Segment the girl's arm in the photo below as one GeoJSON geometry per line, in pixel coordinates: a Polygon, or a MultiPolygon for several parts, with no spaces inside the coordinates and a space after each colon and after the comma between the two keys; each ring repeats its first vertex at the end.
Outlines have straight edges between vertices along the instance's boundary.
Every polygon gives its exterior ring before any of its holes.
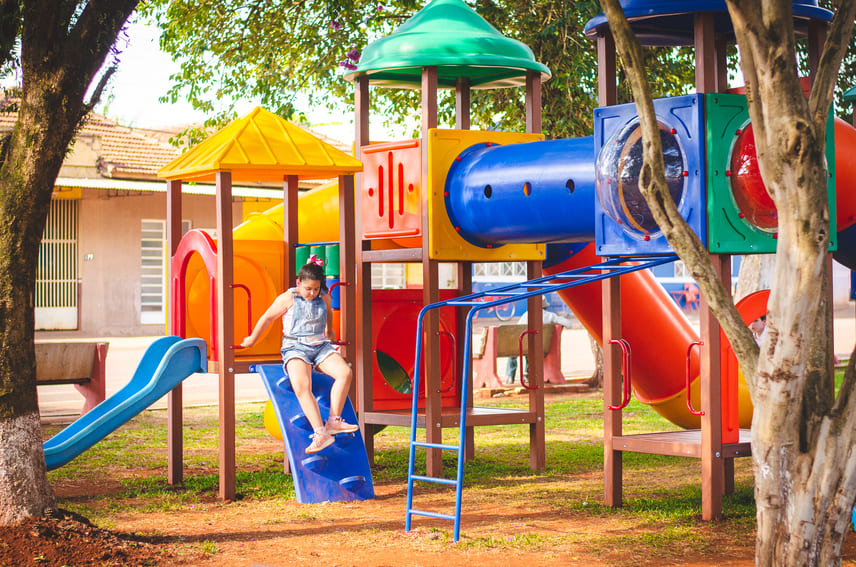
{"type": "Polygon", "coordinates": [[[270,324],[282,317],[293,304],[293,296],[291,291],[287,291],[277,297],[259,319],[251,334],[243,339],[240,346],[243,348],[249,348],[253,346],[270,324]]]}
{"type": "Polygon", "coordinates": [[[328,293],[324,295],[323,294],[322,298],[325,304],[326,310],[326,335],[328,339],[332,341],[336,340],[333,328],[332,306],[331,301],[330,294],[328,293]]]}

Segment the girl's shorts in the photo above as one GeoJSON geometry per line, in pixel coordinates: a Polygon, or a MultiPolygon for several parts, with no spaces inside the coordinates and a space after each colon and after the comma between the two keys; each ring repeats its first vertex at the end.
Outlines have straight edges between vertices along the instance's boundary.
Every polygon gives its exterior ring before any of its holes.
{"type": "Polygon", "coordinates": [[[318,366],[321,363],[329,356],[336,353],[336,351],[332,344],[328,341],[312,346],[301,343],[297,341],[287,340],[281,350],[284,369],[289,360],[297,358],[314,367],[318,366]]]}

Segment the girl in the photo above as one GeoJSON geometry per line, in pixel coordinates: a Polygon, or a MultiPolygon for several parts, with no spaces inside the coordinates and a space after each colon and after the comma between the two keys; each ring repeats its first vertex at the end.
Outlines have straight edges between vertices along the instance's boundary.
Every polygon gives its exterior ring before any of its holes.
{"type": "Polygon", "coordinates": [[[333,434],[355,432],[359,427],[344,421],[341,416],[347,397],[352,376],[351,369],[340,354],[335,351],[328,338],[332,333],[332,322],[328,314],[331,307],[321,261],[315,255],[298,271],[297,286],[279,295],[259,319],[251,334],[242,341],[241,348],[251,348],[269,325],[278,318],[282,318],[284,335],[281,352],[284,366],[301,407],[314,430],[311,443],[305,453],[315,453],[334,443],[333,434]],[[313,366],[335,379],[331,392],[331,405],[329,418],[325,426],[317,402],[311,391],[311,371],[313,366]]]}

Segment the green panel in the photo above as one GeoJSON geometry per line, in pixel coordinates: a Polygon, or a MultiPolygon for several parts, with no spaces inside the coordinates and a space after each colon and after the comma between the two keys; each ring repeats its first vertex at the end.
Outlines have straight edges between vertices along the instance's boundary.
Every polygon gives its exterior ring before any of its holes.
{"type": "Polygon", "coordinates": [[[325,275],[338,278],[340,274],[340,249],[338,244],[326,245],[326,252],[325,275]]]}
{"type": "Polygon", "coordinates": [[[296,259],[296,272],[301,267],[307,263],[310,252],[310,246],[298,246],[295,251],[296,259]]]}
{"type": "MultiPolygon", "coordinates": [[[[727,174],[730,168],[731,151],[739,133],[749,122],[748,108],[745,95],[735,94],[712,93],[706,95],[705,108],[705,125],[707,156],[708,251],[715,253],[742,254],[773,253],[776,249],[776,234],[763,231],[740,217],[740,212],[731,190],[730,178],[727,174]]],[[[836,209],[835,194],[834,159],[835,152],[832,113],[827,128],[826,154],[830,173],[828,197],[831,223],[830,238],[830,251],[837,248],[837,237],[835,229],[836,209]]]]}
{"type": "Polygon", "coordinates": [[[326,264],[326,254],[325,245],[315,245],[310,247],[309,246],[309,251],[310,255],[316,255],[320,260],[326,264]]]}

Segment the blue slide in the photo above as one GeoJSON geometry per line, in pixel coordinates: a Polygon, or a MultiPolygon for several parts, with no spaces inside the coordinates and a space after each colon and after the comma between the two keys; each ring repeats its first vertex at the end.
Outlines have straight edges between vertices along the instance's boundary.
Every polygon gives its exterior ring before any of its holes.
{"type": "MultiPolygon", "coordinates": [[[[374,493],[370,467],[363,439],[360,432],[336,434],[334,444],[315,454],[306,454],[305,450],[310,443],[312,428],[300,407],[282,364],[251,365],[250,371],[259,373],[267,389],[280,425],[293,477],[297,502],[311,503],[364,500],[374,498],[374,493]]],[[[323,419],[328,417],[330,409],[330,395],[333,379],[326,374],[312,371],[312,392],[318,403],[323,419]]],[[[351,401],[347,399],[341,415],[347,422],[356,423],[357,419],[351,401]]]]}
{"type": "Polygon", "coordinates": [[[44,443],[45,458],[48,470],[59,468],[73,459],[154,403],[192,374],[206,371],[206,342],[200,338],[184,339],[174,336],[166,336],[156,340],[148,347],[131,380],[121,389],[44,443]]]}

